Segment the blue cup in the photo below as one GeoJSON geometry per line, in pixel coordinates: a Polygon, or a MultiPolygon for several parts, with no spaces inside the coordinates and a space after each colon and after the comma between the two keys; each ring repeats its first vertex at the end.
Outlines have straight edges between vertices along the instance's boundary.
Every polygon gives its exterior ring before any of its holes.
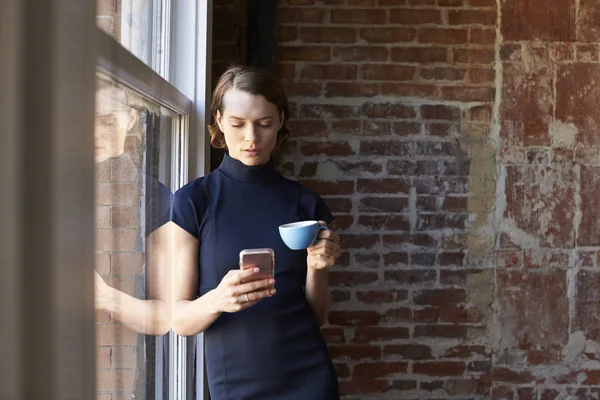
{"type": "Polygon", "coordinates": [[[319,225],[318,221],[300,221],[279,226],[280,235],[284,243],[292,250],[301,250],[306,249],[311,246],[317,241],[320,230],[328,230],[326,226],[319,225]]]}

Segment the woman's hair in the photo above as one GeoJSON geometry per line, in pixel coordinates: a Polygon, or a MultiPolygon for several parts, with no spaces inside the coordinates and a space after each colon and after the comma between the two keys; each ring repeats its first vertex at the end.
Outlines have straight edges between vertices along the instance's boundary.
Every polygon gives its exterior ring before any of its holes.
{"type": "Polygon", "coordinates": [[[213,93],[211,112],[214,120],[213,124],[208,126],[210,137],[211,145],[216,148],[226,148],[226,144],[224,134],[220,129],[216,120],[218,111],[222,116],[224,112],[224,105],[223,100],[226,93],[233,88],[254,95],[261,95],[269,102],[276,106],[279,115],[283,114],[283,124],[277,135],[277,145],[282,145],[291,132],[286,126],[289,115],[289,110],[287,97],[283,88],[272,74],[266,70],[254,67],[234,65],[228,68],[221,76],[213,93]]]}

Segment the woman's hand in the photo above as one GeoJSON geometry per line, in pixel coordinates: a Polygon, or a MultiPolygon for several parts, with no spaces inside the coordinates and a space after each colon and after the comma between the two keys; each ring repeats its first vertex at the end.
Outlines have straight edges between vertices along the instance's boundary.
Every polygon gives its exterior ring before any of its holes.
{"type": "Polygon", "coordinates": [[[217,312],[225,312],[230,313],[237,312],[250,307],[256,304],[261,300],[267,297],[273,296],[276,292],[273,286],[275,282],[272,278],[243,283],[243,282],[261,270],[258,268],[250,268],[243,270],[230,270],[213,292],[214,302],[217,312]]]}
{"type": "MultiPolygon", "coordinates": [[[[319,234],[318,239],[315,244],[307,249],[308,254],[307,259],[307,263],[308,267],[317,270],[328,268],[334,265],[340,253],[340,239],[338,234],[331,230],[326,230],[322,229],[319,234]]],[[[319,221],[320,225],[326,226],[325,221],[319,221]]]]}
{"type": "Polygon", "coordinates": [[[113,288],[108,285],[104,280],[98,273],[99,272],[94,271],[94,279],[95,309],[105,311],[112,311],[111,303],[113,296],[113,288]]]}

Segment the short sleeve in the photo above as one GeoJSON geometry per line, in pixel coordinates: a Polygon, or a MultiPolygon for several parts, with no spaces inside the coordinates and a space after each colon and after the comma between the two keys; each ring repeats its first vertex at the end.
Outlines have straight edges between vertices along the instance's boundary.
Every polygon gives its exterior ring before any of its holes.
{"type": "Polygon", "coordinates": [[[196,238],[199,238],[199,234],[201,223],[206,211],[208,205],[206,191],[198,179],[184,186],[177,191],[174,196],[171,214],[171,221],[176,224],[196,238]]]}
{"type": "Polygon", "coordinates": [[[171,213],[171,207],[173,195],[169,188],[154,178],[148,178],[146,182],[146,236],[148,236],[157,229],[169,222],[171,213]]]}
{"type": "Polygon", "coordinates": [[[324,221],[328,224],[331,224],[335,219],[322,198],[317,194],[302,186],[301,189],[299,202],[300,208],[300,213],[306,220],[320,220],[324,221]]]}

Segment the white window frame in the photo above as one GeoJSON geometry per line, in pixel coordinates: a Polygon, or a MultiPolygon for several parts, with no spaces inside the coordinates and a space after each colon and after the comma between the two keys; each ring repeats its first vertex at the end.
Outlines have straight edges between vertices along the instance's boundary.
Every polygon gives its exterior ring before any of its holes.
{"type": "MultiPolygon", "coordinates": [[[[91,133],[94,129],[95,72],[100,70],[174,111],[188,115],[181,123],[188,133],[175,138],[173,160],[180,160],[172,175],[174,190],[193,178],[208,173],[207,107],[210,99],[211,32],[212,0],[171,0],[171,13],[158,34],[162,39],[170,29],[172,41],[163,41],[162,56],[152,55],[152,62],[170,83],[129,53],[96,26],[95,2],[76,0],[3,0],[0,15],[0,102],[4,131],[0,138],[0,176],[5,190],[0,198],[0,264],[0,300],[2,304],[0,331],[0,397],[13,399],[40,398],[54,400],[95,398],[95,315],[93,303],[94,225],[94,137],[91,133]]],[[[169,395],[170,399],[184,400],[188,398],[190,373],[187,346],[194,338],[176,338],[176,350],[171,352],[183,366],[169,395]]],[[[203,400],[204,381],[196,399],[203,400]]]]}

